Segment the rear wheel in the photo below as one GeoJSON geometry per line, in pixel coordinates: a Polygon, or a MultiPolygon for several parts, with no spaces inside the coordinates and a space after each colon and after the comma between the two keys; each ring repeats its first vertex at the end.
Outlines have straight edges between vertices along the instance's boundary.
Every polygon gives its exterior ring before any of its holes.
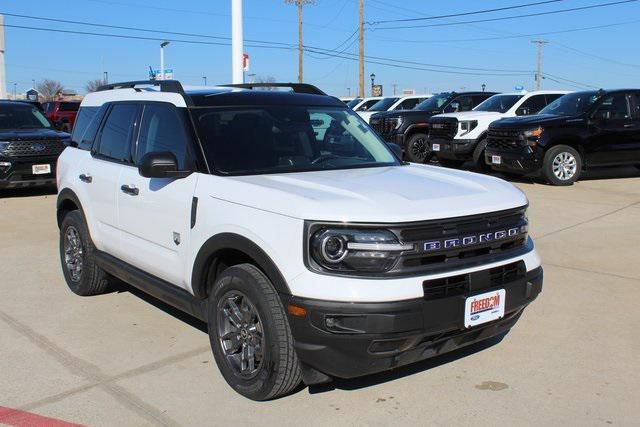
{"type": "Polygon", "coordinates": [[[235,391],[253,400],[268,400],[287,394],[297,387],[301,381],[301,372],[286,314],[278,295],[269,280],[261,271],[251,264],[240,264],[226,269],[217,280],[209,294],[207,314],[209,335],[213,353],[220,371],[227,382],[235,391]]]}
{"type": "Polygon", "coordinates": [[[107,292],[113,279],[103,270],[95,264],[95,248],[90,238],[83,216],[79,210],[69,212],[64,218],[61,225],[59,246],[62,270],[68,286],[76,294],[82,296],[88,296],[100,294],[107,292]]]}
{"type": "Polygon", "coordinates": [[[545,154],[542,167],[542,174],[549,184],[561,186],[571,185],[579,179],[582,168],[582,158],[578,151],[572,147],[565,145],[557,145],[549,149],[545,154]]]}
{"type": "Polygon", "coordinates": [[[427,140],[427,135],[422,133],[416,133],[411,136],[408,141],[406,145],[405,156],[408,161],[418,163],[424,163],[427,159],[430,154],[430,151],[427,140]]]}

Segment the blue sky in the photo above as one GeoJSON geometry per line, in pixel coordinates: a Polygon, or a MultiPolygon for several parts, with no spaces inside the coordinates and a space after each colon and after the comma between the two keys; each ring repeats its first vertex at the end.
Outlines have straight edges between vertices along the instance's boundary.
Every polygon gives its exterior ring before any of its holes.
{"type": "MultiPolygon", "coordinates": [[[[392,94],[392,88],[434,92],[478,88],[485,82],[487,90],[508,91],[519,85],[532,89],[536,47],[530,41],[539,37],[549,41],[544,51],[543,72],[555,77],[597,87],[638,87],[640,63],[637,28],[640,24],[640,1],[608,7],[528,18],[469,24],[396,29],[381,29],[395,24],[367,25],[366,54],[390,61],[395,59],[419,63],[401,65],[421,69],[405,69],[370,63],[366,65],[366,75],[375,73],[386,94],[392,94]],[[554,32],[587,27],[602,27],[588,30],[524,37],[520,35],[554,32]],[[469,70],[441,66],[473,68],[469,70]]],[[[32,79],[54,78],[61,81],[65,86],[81,92],[87,80],[99,78],[106,69],[112,81],[146,78],[149,64],[157,68],[159,61],[159,42],[46,32],[6,27],[6,46],[7,90],[12,92],[15,81],[19,92],[30,88],[32,79]]],[[[226,37],[230,35],[230,0],[27,0],[1,2],[0,12],[123,26],[226,37]]],[[[357,0],[316,0],[316,5],[305,7],[305,45],[357,54],[357,44],[351,36],[357,25],[357,0]]],[[[174,69],[175,78],[187,84],[200,84],[206,75],[208,84],[231,81],[229,46],[172,42],[165,52],[166,65],[174,69]]],[[[365,0],[365,20],[369,22],[450,14],[529,3],[535,0],[447,0],[365,0]]],[[[282,0],[244,0],[245,38],[264,42],[297,43],[296,9],[282,0]]],[[[357,61],[308,53],[305,57],[305,80],[335,95],[354,94],[357,87],[357,61]]],[[[279,81],[295,81],[297,77],[297,50],[248,47],[244,50],[251,55],[251,73],[274,77],[279,81]]],[[[10,25],[222,43],[226,40],[102,28],[5,16],[5,24],[10,25]]],[[[566,0],[548,4],[487,14],[405,23],[399,25],[431,25],[542,12],[611,2],[616,0],[566,0]]],[[[543,88],[576,89],[567,82],[559,83],[546,79],[543,88]]]]}

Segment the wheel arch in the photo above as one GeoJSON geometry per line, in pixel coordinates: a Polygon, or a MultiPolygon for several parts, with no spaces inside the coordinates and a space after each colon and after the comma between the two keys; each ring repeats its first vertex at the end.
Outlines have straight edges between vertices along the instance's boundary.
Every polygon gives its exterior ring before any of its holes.
{"type": "Polygon", "coordinates": [[[74,210],[78,210],[84,215],[83,209],[78,197],[71,189],[65,188],[59,192],[57,197],[56,208],[56,215],[58,228],[60,228],[64,217],[67,213],[74,210]]]}
{"type": "Polygon", "coordinates": [[[247,238],[235,233],[221,233],[209,238],[200,248],[194,262],[191,283],[193,294],[197,297],[203,299],[207,298],[210,284],[222,270],[221,268],[246,262],[250,262],[260,269],[268,278],[279,293],[289,295],[291,292],[281,272],[269,255],[254,242],[247,238]]]}

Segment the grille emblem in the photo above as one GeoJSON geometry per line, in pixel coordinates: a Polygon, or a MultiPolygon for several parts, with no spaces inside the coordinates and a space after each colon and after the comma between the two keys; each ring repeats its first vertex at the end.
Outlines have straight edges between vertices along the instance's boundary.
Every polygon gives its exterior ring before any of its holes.
{"type": "Polygon", "coordinates": [[[526,232],[526,228],[524,227],[517,227],[491,232],[467,236],[460,238],[454,238],[425,242],[423,245],[423,251],[427,252],[475,245],[479,243],[487,243],[501,240],[516,236],[519,234],[526,232]]]}
{"type": "Polygon", "coordinates": [[[45,150],[45,145],[41,143],[35,143],[31,145],[31,149],[34,151],[41,151],[45,150]]]}

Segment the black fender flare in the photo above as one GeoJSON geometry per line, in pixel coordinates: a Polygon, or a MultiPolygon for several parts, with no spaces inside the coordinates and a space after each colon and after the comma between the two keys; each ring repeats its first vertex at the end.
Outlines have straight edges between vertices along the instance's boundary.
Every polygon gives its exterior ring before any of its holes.
{"type": "Polygon", "coordinates": [[[64,208],[65,202],[70,201],[80,210],[84,217],[84,212],[81,204],[78,197],[73,190],[67,188],[63,188],[59,193],[57,197],[56,206],[56,215],[58,227],[60,228],[63,219],[62,214],[64,212],[64,208]]]}
{"type": "Polygon", "coordinates": [[[196,297],[203,299],[207,297],[207,286],[208,270],[212,259],[217,253],[228,249],[232,249],[244,253],[254,261],[256,265],[269,279],[279,293],[288,295],[292,294],[281,272],[271,258],[255,243],[246,237],[233,233],[220,233],[209,238],[201,247],[195,259],[192,271],[192,278],[191,282],[193,293],[196,297]]]}

